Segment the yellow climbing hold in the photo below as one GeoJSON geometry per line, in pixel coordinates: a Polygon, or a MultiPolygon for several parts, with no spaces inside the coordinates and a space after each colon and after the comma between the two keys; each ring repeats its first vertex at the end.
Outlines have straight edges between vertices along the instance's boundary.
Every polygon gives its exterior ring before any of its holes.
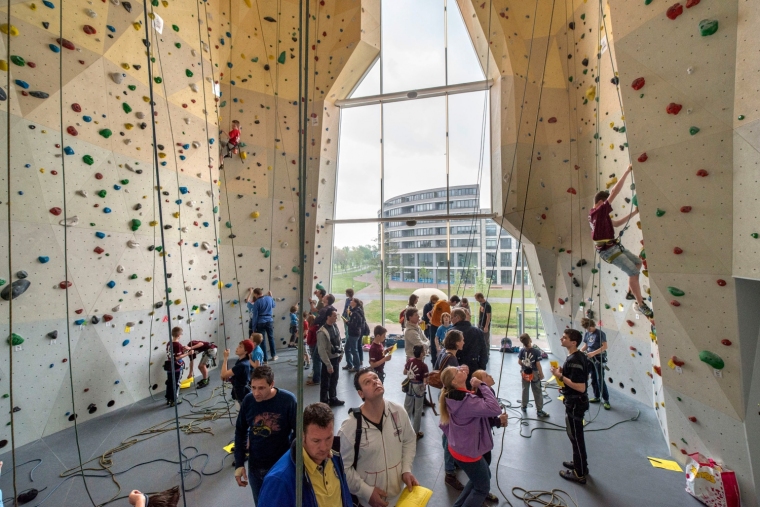
{"type": "Polygon", "coordinates": [[[179,218],[180,214],[179,212],[175,212],[172,214],[174,218],[179,218]]]}
{"type": "Polygon", "coordinates": [[[615,146],[613,146],[615,145],[611,143],[610,145],[610,149],[613,150],[615,146]]]}
{"type": "Polygon", "coordinates": [[[128,70],[131,68],[129,63],[122,63],[121,65],[123,69],[128,70]]]}
{"type": "Polygon", "coordinates": [[[143,100],[144,102],[149,103],[150,101],[150,97],[146,96],[143,96],[143,100]]]}
{"type": "Polygon", "coordinates": [[[611,129],[612,128],[614,127],[614,122],[612,122],[609,124],[611,129]]]}
{"type": "Polygon", "coordinates": [[[148,282],[152,281],[152,277],[147,277],[146,276],[145,281],[148,282]]]}
{"type": "Polygon", "coordinates": [[[246,160],[247,156],[247,152],[241,150],[240,155],[241,160],[246,160]]]}
{"type": "Polygon", "coordinates": [[[174,302],[175,305],[180,305],[182,302],[182,300],[180,299],[176,299],[174,302]]]}
{"type": "Polygon", "coordinates": [[[272,166],[268,166],[267,170],[268,169],[270,172],[272,170],[272,166]]]}
{"type": "Polygon", "coordinates": [[[250,216],[255,219],[258,218],[259,218],[260,214],[258,211],[253,211],[250,216]]]}
{"type": "Polygon", "coordinates": [[[44,173],[45,171],[45,169],[44,168],[40,168],[39,171],[40,173],[44,173]]]}
{"type": "Polygon", "coordinates": [[[280,210],[284,210],[284,206],[280,206],[279,208],[280,210]]]}
{"type": "Polygon", "coordinates": [[[8,69],[8,64],[6,60],[0,60],[0,70],[5,71],[9,70],[8,69]]]}
{"type": "Polygon", "coordinates": [[[169,5],[168,1],[164,0],[162,1],[162,5],[165,7],[168,7],[169,5]]]}
{"type": "Polygon", "coordinates": [[[154,226],[158,225],[158,221],[152,221],[148,223],[150,224],[149,225],[153,227],[156,227],[154,226]]]}
{"type": "Polygon", "coordinates": [[[130,123],[126,123],[124,126],[126,130],[132,130],[134,126],[134,125],[130,123]]]}
{"type": "Polygon", "coordinates": [[[35,3],[31,3],[30,5],[30,9],[34,11],[38,8],[37,7],[35,3]]]}
{"type": "Polygon", "coordinates": [[[9,34],[12,36],[18,36],[20,32],[19,31],[14,25],[13,25],[4,24],[0,25],[0,31],[4,34],[9,34]]]}
{"type": "Polygon", "coordinates": [[[223,283],[222,281],[218,281],[217,284],[217,288],[221,288],[223,287],[223,283]]]}
{"type": "Polygon", "coordinates": [[[134,29],[139,31],[141,28],[141,24],[138,22],[134,22],[132,25],[134,29]]]}
{"type": "Polygon", "coordinates": [[[586,90],[585,95],[588,101],[592,101],[595,99],[596,95],[596,85],[592,85],[586,90]]]}
{"type": "Polygon", "coordinates": [[[251,8],[252,7],[251,0],[244,0],[247,6],[247,7],[251,8]]]}
{"type": "Polygon", "coordinates": [[[166,157],[166,153],[162,152],[160,152],[159,154],[158,152],[158,157],[162,159],[166,157]]]}

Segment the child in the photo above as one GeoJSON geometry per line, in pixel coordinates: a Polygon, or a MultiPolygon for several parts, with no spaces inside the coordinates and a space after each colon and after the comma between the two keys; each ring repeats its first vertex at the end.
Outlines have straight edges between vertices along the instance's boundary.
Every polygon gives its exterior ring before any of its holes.
{"type": "Polygon", "coordinates": [[[172,341],[168,343],[166,348],[167,354],[167,360],[164,365],[164,369],[167,373],[166,388],[166,403],[170,408],[182,403],[182,400],[177,398],[182,369],[184,366],[182,359],[188,355],[180,341],[183,331],[179,326],[172,329],[172,341]]]}
{"type": "Polygon", "coordinates": [[[260,345],[263,341],[263,335],[260,333],[251,333],[250,338],[254,345],[254,349],[250,355],[250,362],[251,370],[263,364],[263,351],[260,345]]]}
{"type": "Polygon", "coordinates": [[[251,354],[256,348],[252,340],[248,339],[240,342],[235,350],[238,360],[232,369],[228,369],[227,364],[230,353],[230,349],[225,349],[221,373],[221,379],[224,381],[232,381],[232,399],[236,401],[236,408],[239,408],[240,404],[251,389],[250,385],[251,365],[251,354]]]}
{"type": "Polygon", "coordinates": [[[306,343],[309,349],[309,353],[312,359],[312,372],[311,377],[305,384],[309,386],[320,385],[321,381],[321,375],[322,363],[317,348],[317,333],[318,327],[316,324],[316,316],[312,313],[310,313],[305,322],[305,327],[308,326],[308,329],[306,337],[306,343]]]}
{"type": "Polygon", "coordinates": [[[425,345],[415,345],[413,349],[413,357],[407,360],[403,372],[410,380],[410,384],[405,398],[404,407],[412,421],[413,427],[418,439],[423,437],[424,433],[420,431],[421,418],[424,406],[425,396],[425,390],[427,383],[428,367],[423,360],[425,352],[425,345]]]}
{"type": "Polygon", "coordinates": [[[374,338],[369,350],[369,365],[373,368],[380,379],[383,383],[385,378],[384,367],[385,363],[391,359],[390,348],[385,348],[383,347],[387,331],[384,327],[377,325],[374,329],[374,338]]]}
{"type": "Polygon", "coordinates": [[[217,346],[208,342],[203,341],[191,340],[188,344],[187,350],[190,358],[190,365],[188,375],[190,379],[194,374],[194,362],[197,352],[203,352],[198,367],[202,375],[202,379],[197,384],[197,388],[202,388],[207,386],[209,382],[208,373],[208,368],[211,364],[216,365],[215,361],[217,350],[217,346]]]}
{"type": "Polygon", "coordinates": [[[168,490],[158,493],[152,494],[149,496],[137,490],[133,490],[129,495],[128,499],[130,504],[136,507],[177,507],[180,498],[179,487],[176,486],[168,490]]]}
{"type": "Polygon", "coordinates": [[[229,139],[227,143],[227,153],[224,158],[231,158],[233,154],[238,154],[238,147],[241,133],[241,129],[239,121],[233,119],[232,124],[232,128],[229,133],[229,139]]]}
{"type": "MultiPolygon", "coordinates": [[[[471,377],[478,379],[490,389],[494,392],[493,386],[496,382],[491,375],[484,370],[476,370],[471,377]]],[[[506,411],[497,417],[489,417],[489,422],[492,428],[506,427],[508,423],[508,419],[506,411]]],[[[489,492],[486,501],[493,503],[498,502],[498,498],[496,496],[489,492]]],[[[482,456],[490,466],[491,460],[491,451],[489,451],[482,456]]],[[[477,391],[478,396],[482,397],[481,393],[477,391]]]]}
{"type": "Polygon", "coordinates": [[[629,277],[629,293],[633,295],[637,303],[637,309],[649,319],[653,319],[653,312],[643,301],[639,280],[639,275],[643,261],[638,256],[627,250],[622,246],[620,239],[615,237],[615,228],[625,224],[638,213],[638,207],[626,217],[614,220],[609,216],[612,212],[612,207],[610,203],[620,192],[628,175],[633,170],[630,164],[621,178],[610,191],[603,190],[596,194],[594,200],[595,204],[589,213],[589,222],[592,229],[592,239],[601,259],[621,269],[629,277]]]}
{"type": "Polygon", "coordinates": [[[446,335],[448,331],[453,327],[451,324],[451,317],[449,313],[444,312],[441,316],[441,325],[437,328],[435,337],[438,342],[442,346],[446,335]]]}
{"type": "Polygon", "coordinates": [[[298,305],[293,305],[290,309],[290,329],[291,337],[287,348],[297,348],[296,344],[298,331],[298,315],[297,317],[298,305]]]}
{"type": "Polygon", "coordinates": [[[533,395],[538,417],[545,418],[550,415],[543,411],[543,396],[540,382],[543,377],[543,372],[540,362],[541,356],[540,351],[532,346],[532,342],[530,337],[527,333],[521,335],[519,339],[523,346],[518,355],[518,363],[521,367],[522,383],[522,399],[521,408],[522,412],[526,413],[529,399],[529,389],[532,390],[533,395]]]}

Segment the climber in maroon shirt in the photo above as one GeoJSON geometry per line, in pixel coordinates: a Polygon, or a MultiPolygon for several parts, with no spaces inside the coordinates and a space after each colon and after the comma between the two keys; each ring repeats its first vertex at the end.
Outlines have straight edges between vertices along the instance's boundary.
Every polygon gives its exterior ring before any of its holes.
{"type": "Polygon", "coordinates": [[[240,140],[241,130],[240,124],[238,120],[234,120],[231,122],[232,126],[228,136],[229,138],[227,144],[227,153],[224,158],[231,158],[232,154],[238,154],[238,148],[240,140]]]}
{"type": "Polygon", "coordinates": [[[653,312],[646,304],[642,298],[639,277],[643,260],[623,247],[620,238],[616,237],[614,228],[625,224],[634,216],[638,214],[638,208],[634,209],[628,216],[615,220],[611,219],[612,207],[610,203],[621,191],[627,177],[633,169],[630,164],[625,172],[613,187],[611,191],[599,191],[594,198],[595,204],[589,213],[589,222],[592,229],[592,238],[601,259],[608,263],[618,267],[629,277],[629,291],[637,301],[637,309],[649,319],[653,319],[653,312]]]}

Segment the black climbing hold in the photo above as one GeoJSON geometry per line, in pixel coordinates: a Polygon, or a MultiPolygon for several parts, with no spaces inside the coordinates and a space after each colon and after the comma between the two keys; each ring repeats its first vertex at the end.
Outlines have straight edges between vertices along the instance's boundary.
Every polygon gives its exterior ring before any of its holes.
{"type": "Polygon", "coordinates": [[[135,173],[138,174],[142,174],[143,172],[143,170],[141,169],[135,170],[135,173]]]}
{"type": "Polygon", "coordinates": [[[170,278],[172,277],[172,273],[166,273],[166,278],[170,278]]]}
{"type": "Polygon", "coordinates": [[[587,265],[587,261],[584,259],[580,259],[576,264],[577,267],[581,267],[587,265]]]}
{"type": "Polygon", "coordinates": [[[131,13],[132,9],[132,6],[130,2],[126,1],[124,2],[122,2],[122,4],[124,8],[127,12],[131,13]]]}
{"type": "Polygon", "coordinates": [[[52,330],[54,331],[48,332],[46,336],[51,339],[57,339],[58,335],[58,331],[56,330],[52,330]]]}
{"type": "MultiPolygon", "coordinates": [[[[157,391],[158,385],[159,384],[153,384],[151,388],[151,389],[155,391],[156,389],[157,391]]],[[[7,441],[6,442],[7,444],[7,441]]]]}
{"type": "Polygon", "coordinates": [[[239,252],[238,257],[243,257],[243,255],[244,254],[240,253],[239,252]]]}
{"type": "Polygon", "coordinates": [[[276,22],[276,19],[275,19],[270,16],[265,16],[267,17],[262,18],[266,21],[274,23],[276,22]]]}
{"type": "Polygon", "coordinates": [[[8,440],[4,439],[2,440],[0,440],[0,448],[1,448],[5,447],[8,443],[8,440]]]}
{"type": "Polygon", "coordinates": [[[29,95],[34,97],[37,98],[44,99],[49,98],[49,94],[45,92],[39,91],[32,91],[28,93],[30,94],[29,95]]]}
{"type": "Polygon", "coordinates": [[[73,422],[77,417],[77,415],[75,414],[73,414],[69,416],[68,420],[71,422],[73,422]]]}
{"type": "Polygon", "coordinates": [[[100,320],[97,316],[93,316],[91,319],[91,323],[93,324],[97,324],[101,321],[100,320]]]}
{"type": "Polygon", "coordinates": [[[3,289],[0,293],[0,297],[4,300],[8,301],[21,295],[30,287],[31,284],[28,280],[22,279],[21,280],[17,280],[3,289]]]}
{"type": "Polygon", "coordinates": [[[95,413],[97,410],[97,408],[95,404],[90,404],[88,407],[88,413],[91,414],[95,413]]]}
{"type": "Polygon", "coordinates": [[[107,404],[108,407],[110,407],[114,406],[115,402],[114,400],[110,400],[107,404]]]}
{"type": "Polygon", "coordinates": [[[571,30],[574,30],[575,28],[575,22],[573,21],[574,22],[570,22],[569,25],[568,25],[571,30]]]}
{"type": "Polygon", "coordinates": [[[138,203],[138,204],[135,205],[133,209],[135,210],[139,210],[142,209],[142,205],[138,203]]]}
{"type": "Polygon", "coordinates": [[[588,66],[589,62],[588,58],[584,58],[581,63],[582,63],[583,66],[586,67],[588,66]]]}
{"type": "Polygon", "coordinates": [[[24,279],[28,277],[28,273],[26,271],[22,270],[21,270],[17,272],[16,275],[19,279],[24,279]]]}
{"type": "Polygon", "coordinates": [[[139,71],[141,69],[141,65],[134,64],[133,67],[134,69],[139,71]]]}
{"type": "Polygon", "coordinates": [[[169,192],[167,191],[163,191],[162,194],[166,196],[170,195],[169,194],[169,192]]]}
{"type": "Polygon", "coordinates": [[[163,302],[162,301],[158,301],[160,302],[155,303],[154,307],[157,309],[161,308],[163,306],[163,302]]]}
{"type": "Polygon", "coordinates": [[[49,26],[49,22],[42,22],[43,27],[46,29],[48,29],[50,25],[49,26]]]}
{"type": "Polygon", "coordinates": [[[20,411],[21,411],[20,407],[14,407],[13,410],[14,413],[16,413],[20,411]]]}
{"type": "Polygon", "coordinates": [[[158,149],[162,151],[164,150],[164,146],[162,144],[158,144],[157,147],[158,149]]]}
{"type": "Polygon", "coordinates": [[[228,236],[231,240],[232,239],[236,238],[236,235],[235,234],[231,234],[228,236]]]}
{"type": "Polygon", "coordinates": [[[168,230],[172,228],[172,226],[170,225],[164,225],[163,229],[164,228],[166,230],[168,230]]]}
{"type": "Polygon", "coordinates": [[[268,71],[270,70],[270,66],[267,64],[264,65],[264,70],[268,71]]]}
{"type": "Polygon", "coordinates": [[[580,283],[578,281],[575,277],[573,277],[572,282],[575,287],[580,287],[580,283]]]}
{"type": "Polygon", "coordinates": [[[617,85],[619,84],[619,78],[616,76],[612,78],[611,81],[612,84],[617,85]]]}
{"type": "Polygon", "coordinates": [[[143,122],[138,125],[141,130],[145,130],[147,127],[147,123],[143,122]]]}
{"type": "Polygon", "coordinates": [[[6,101],[7,99],[7,95],[4,89],[0,88],[0,101],[6,101]]]}
{"type": "Polygon", "coordinates": [[[156,246],[152,245],[148,247],[148,251],[152,251],[156,248],[154,247],[156,246]]]}

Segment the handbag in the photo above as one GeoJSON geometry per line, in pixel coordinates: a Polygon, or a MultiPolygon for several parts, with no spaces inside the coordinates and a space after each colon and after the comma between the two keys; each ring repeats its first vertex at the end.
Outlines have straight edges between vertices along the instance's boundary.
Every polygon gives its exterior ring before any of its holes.
{"type": "Polygon", "coordinates": [[[688,455],[690,459],[685,468],[686,486],[686,491],[709,507],[740,507],[740,493],[735,473],[718,464],[714,460],[707,458],[699,453],[693,453],[688,455]]]}
{"type": "Polygon", "coordinates": [[[435,388],[439,389],[443,389],[443,384],[440,377],[441,372],[445,367],[446,364],[451,356],[451,354],[447,354],[447,356],[441,362],[438,369],[431,371],[428,375],[428,385],[435,388]]]}
{"type": "Polygon", "coordinates": [[[402,381],[401,385],[401,389],[403,393],[409,393],[409,391],[411,383],[411,379],[408,377],[402,381]]]}

